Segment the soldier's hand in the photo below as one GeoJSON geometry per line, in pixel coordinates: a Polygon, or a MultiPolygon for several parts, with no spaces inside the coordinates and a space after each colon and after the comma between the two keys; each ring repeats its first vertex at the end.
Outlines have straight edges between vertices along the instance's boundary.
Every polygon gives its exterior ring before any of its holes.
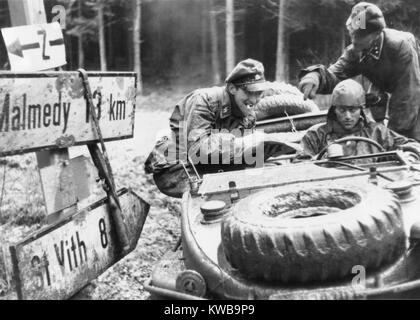
{"type": "Polygon", "coordinates": [[[319,87],[320,82],[318,73],[316,72],[311,72],[307,74],[301,79],[301,80],[298,85],[298,89],[304,94],[304,100],[316,98],[315,97],[319,87]]]}
{"type": "Polygon", "coordinates": [[[398,149],[400,149],[403,151],[403,155],[410,163],[419,162],[420,158],[420,148],[418,147],[418,143],[414,142],[409,142],[399,147],[398,149]]]}
{"type": "Polygon", "coordinates": [[[413,152],[409,151],[404,151],[403,153],[405,160],[409,163],[418,163],[420,159],[419,155],[413,152]]]}

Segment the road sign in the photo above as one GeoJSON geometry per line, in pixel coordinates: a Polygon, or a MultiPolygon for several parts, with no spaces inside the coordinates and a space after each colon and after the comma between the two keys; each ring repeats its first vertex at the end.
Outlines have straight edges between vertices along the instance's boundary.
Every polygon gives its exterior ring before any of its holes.
{"type": "Polygon", "coordinates": [[[27,72],[44,70],[62,66],[66,64],[64,40],[61,28],[58,22],[47,24],[41,24],[21,26],[1,29],[8,55],[12,71],[23,71],[27,72]]]}
{"type": "MultiPolygon", "coordinates": [[[[17,73],[4,72],[0,74],[0,156],[40,150],[49,148],[66,147],[99,141],[95,134],[84,94],[85,90],[78,72],[17,73]]],[[[120,73],[105,72],[101,73],[88,73],[95,106],[103,136],[105,141],[115,140],[133,137],[135,110],[136,82],[136,74],[130,72],[120,73]]]]}
{"type": "MultiPolygon", "coordinates": [[[[21,242],[10,248],[17,290],[19,299],[52,299],[56,300],[69,298],[112,265],[123,257],[118,250],[115,230],[104,198],[65,220],[37,232],[21,242]]],[[[134,249],[139,238],[150,206],[134,193],[125,189],[118,191],[125,223],[127,227],[130,241],[130,252],[134,249]]]]}

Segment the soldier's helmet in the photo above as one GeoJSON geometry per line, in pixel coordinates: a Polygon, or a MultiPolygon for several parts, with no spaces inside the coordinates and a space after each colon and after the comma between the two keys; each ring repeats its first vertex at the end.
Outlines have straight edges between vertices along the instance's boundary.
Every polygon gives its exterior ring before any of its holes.
{"type": "Polygon", "coordinates": [[[364,107],[366,103],[365,98],[365,92],[362,86],[356,81],[352,79],[346,79],[346,80],[339,82],[334,89],[332,95],[332,106],[357,106],[364,107]]]}
{"type": "Polygon", "coordinates": [[[331,106],[328,112],[327,117],[329,119],[335,119],[335,115],[334,111],[335,107],[360,107],[362,116],[365,118],[364,109],[366,102],[366,97],[365,92],[361,84],[356,81],[352,79],[347,79],[338,83],[335,87],[332,94],[331,106]]]}

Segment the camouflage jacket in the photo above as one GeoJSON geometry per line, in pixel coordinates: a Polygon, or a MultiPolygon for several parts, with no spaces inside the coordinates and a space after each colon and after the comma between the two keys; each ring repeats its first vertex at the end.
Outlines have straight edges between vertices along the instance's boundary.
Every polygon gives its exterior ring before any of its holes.
{"type": "MultiPolygon", "coordinates": [[[[171,136],[165,136],[158,141],[145,163],[145,169],[147,173],[154,173],[180,163],[180,160],[187,164],[187,155],[192,156],[199,155],[201,159],[219,156],[222,149],[221,146],[225,144],[233,145],[234,135],[243,134],[244,129],[254,129],[256,120],[255,114],[252,113],[244,117],[236,110],[225,87],[213,87],[193,91],[178,102],[170,118],[170,122],[171,136]]],[[[228,156],[233,160],[233,153],[228,156]]]]}
{"type": "MultiPolygon", "coordinates": [[[[377,142],[387,151],[399,149],[405,151],[410,151],[420,155],[420,144],[414,140],[405,137],[388,128],[381,124],[374,122],[368,122],[362,119],[359,122],[352,130],[345,130],[336,120],[328,119],[327,123],[314,125],[310,128],[302,139],[301,144],[305,154],[308,154],[313,156],[318,154],[322,149],[335,140],[348,136],[353,136],[369,138],[377,142]]],[[[373,145],[363,142],[352,142],[345,147],[345,155],[358,155],[375,153],[381,151],[373,145]]],[[[364,162],[360,160],[358,163],[364,162]]]]}
{"type": "Polygon", "coordinates": [[[380,37],[368,52],[361,55],[355,52],[352,45],[348,46],[340,58],[328,68],[322,65],[314,65],[302,71],[300,77],[311,71],[316,71],[320,76],[320,85],[318,93],[325,94],[331,93],[336,84],[340,81],[360,75],[366,76],[377,88],[392,94],[389,106],[389,127],[399,133],[420,141],[420,119],[418,115],[420,104],[420,80],[419,57],[419,47],[413,34],[386,28],[380,37]]]}

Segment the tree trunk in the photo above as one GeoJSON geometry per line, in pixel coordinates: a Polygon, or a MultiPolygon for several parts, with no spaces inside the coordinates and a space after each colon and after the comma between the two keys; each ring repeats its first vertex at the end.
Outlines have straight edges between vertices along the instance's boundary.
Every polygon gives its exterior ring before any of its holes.
{"type": "Polygon", "coordinates": [[[202,57],[201,55],[202,65],[202,70],[203,74],[207,74],[208,72],[208,44],[207,46],[208,40],[208,19],[207,12],[209,12],[208,0],[203,0],[201,3],[201,49],[202,57]]]}
{"type": "Polygon", "coordinates": [[[108,69],[111,70],[115,64],[115,60],[116,56],[114,53],[114,48],[113,31],[113,27],[109,22],[109,18],[108,20],[106,16],[104,16],[104,27],[105,33],[104,31],[106,42],[106,48],[105,53],[107,64],[108,69]]]}
{"type": "Polygon", "coordinates": [[[127,54],[127,59],[128,59],[127,63],[128,69],[133,69],[133,71],[135,67],[134,56],[134,50],[135,46],[134,41],[134,25],[136,10],[136,1],[131,1],[127,4],[126,2],[126,7],[125,11],[130,18],[130,20],[123,24],[126,29],[132,31],[131,38],[132,41],[126,41],[124,42],[127,54]]]}
{"type": "Polygon", "coordinates": [[[141,68],[141,0],[136,0],[136,5],[134,19],[133,34],[134,56],[134,69],[137,75],[138,83],[138,93],[141,95],[143,91],[142,79],[141,68]]]}
{"type": "MultiPolygon", "coordinates": [[[[85,60],[84,52],[83,47],[83,33],[82,35],[81,31],[77,37],[78,43],[78,64],[79,68],[84,68],[85,60]]],[[[77,6],[77,14],[79,19],[83,18],[82,17],[82,0],[78,0],[77,6]]]]}
{"type": "Polygon", "coordinates": [[[276,74],[275,77],[276,81],[288,81],[288,76],[286,71],[287,69],[287,43],[285,35],[285,18],[286,0],[279,0],[278,23],[277,46],[276,74]]]}
{"type": "Polygon", "coordinates": [[[234,67],[235,63],[235,53],[234,30],[234,0],[226,0],[226,74],[229,74],[234,67]]]}
{"type": "Polygon", "coordinates": [[[218,45],[218,40],[217,27],[216,14],[217,14],[214,9],[214,0],[210,0],[210,26],[211,40],[210,38],[211,44],[211,60],[213,79],[213,83],[218,85],[221,81],[220,70],[219,66],[218,45]]]}
{"type": "Polygon", "coordinates": [[[99,47],[100,55],[100,67],[101,71],[106,71],[107,69],[106,54],[105,37],[104,16],[104,5],[102,0],[98,0],[98,10],[97,14],[98,22],[99,47]]]}

